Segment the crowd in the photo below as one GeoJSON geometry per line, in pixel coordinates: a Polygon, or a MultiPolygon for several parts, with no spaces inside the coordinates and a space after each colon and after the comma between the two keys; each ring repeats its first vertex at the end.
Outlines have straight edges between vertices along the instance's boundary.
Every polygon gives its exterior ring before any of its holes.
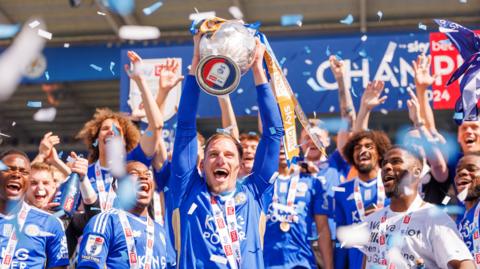
{"type": "Polygon", "coordinates": [[[255,81],[260,127],[240,134],[228,95],[219,98],[223,129],[205,140],[198,132],[196,118],[201,91],[194,74],[199,61],[199,33],[194,38],[194,51],[189,75],[177,76],[178,62],[170,58],[160,69],[158,96],[153,96],[139,70],[142,59],[132,51],[127,54],[132,64],[124,69],[141,91],[144,112],[149,124],[142,134],[128,116],[108,109],[99,109],[77,134],[88,149],[88,158],[72,153],[64,163],[55,148],[62,142],[56,134],[46,133],[39,146],[38,154],[32,162],[24,152],[14,149],[0,153],[0,222],[1,268],[189,268],[480,268],[480,121],[464,121],[458,128],[458,141],[461,151],[457,156],[448,156],[444,148],[446,141],[435,126],[434,114],[425,94],[435,77],[430,73],[430,57],[423,54],[414,62],[415,90],[409,90],[408,115],[413,127],[394,146],[384,131],[368,129],[370,112],[385,101],[383,81],[373,81],[366,86],[357,114],[349,90],[345,88],[343,63],[334,56],[330,56],[330,67],[339,86],[340,116],[347,124],[332,138],[319,119],[309,119],[311,131],[325,147],[335,144],[335,149],[327,155],[324,149],[317,148],[306,131],[302,130],[298,144],[302,153],[293,163],[286,159],[282,140],[284,133],[281,116],[263,64],[265,47],[258,42],[251,69],[255,81]],[[163,122],[162,112],[168,92],[183,81],[183,88],[179,105],[173,151],[169,152],[162,136],[163,122]],[[448,204],[458,204],[465,209],[464,213],[449,215],[448,204]],[[61,198],[76,188],[80,194],[69,200],[61,198]]]}

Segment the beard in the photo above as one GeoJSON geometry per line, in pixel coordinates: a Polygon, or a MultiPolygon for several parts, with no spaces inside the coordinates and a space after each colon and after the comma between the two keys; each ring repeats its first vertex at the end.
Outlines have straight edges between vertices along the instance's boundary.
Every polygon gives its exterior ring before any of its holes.
{"type": "Polygon", "coordinates": [[[371,162],[371,164],[359,166],[358,165],[354,167],[358,170],[359,173],[365,174],[370,173],[374,168],[374,166],[371,162]]]}
{"type": "Polygon", "coordinates": [[[475,185],[473,189],[469,190],[465,199],[465,201],[474,201],[480,198],[480,185],[475,185]]]}

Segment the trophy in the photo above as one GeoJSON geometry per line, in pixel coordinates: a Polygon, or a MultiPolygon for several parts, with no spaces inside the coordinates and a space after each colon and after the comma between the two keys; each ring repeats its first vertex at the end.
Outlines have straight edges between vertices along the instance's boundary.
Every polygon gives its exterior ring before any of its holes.
{"type": "MultiPolygon", "coordinates": [[[[236,20],[231,20],[227,21],[223,21],[217,30],[209,31],[201,37],[199,46],[200,54],[200,61],[196,70],[196,78],[199,85],[203,90],[209,94],[217,96],[229,94],[237,88],[240,81],[240,77],[247,72],[250,67],[254,57],[256,44],[254,36],[256,30],[251,30],[244,26],[243,22],[236,20]]],[[[207,24],[206,28],[216,28],[209,24],[214,24],[219,22],[206,20],[199,24],[207,24]]],[[[199,26],[204,28],[204,25],[199,26]]]]}

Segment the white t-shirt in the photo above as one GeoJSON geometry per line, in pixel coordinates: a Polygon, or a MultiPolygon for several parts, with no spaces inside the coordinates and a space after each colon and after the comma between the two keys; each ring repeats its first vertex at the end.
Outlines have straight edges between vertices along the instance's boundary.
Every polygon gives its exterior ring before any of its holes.
{"type": "Polygon", "coordinates": [[[419,209],[415,210],[407,217],[407,212],[398,213],[391,210],[389,206],[368,216],[365,221],[370,232],[369,241],[362,250],[365,254],[367,259],[366,268],[387,268],[384,264],[383,258],[385,258],[388,264],[393,263],[396,269],[407,268],[415,268],[416,262],[419,258],[423,259],[426,268],[430,269],[441,268],[447,268],[448,261],[457,260],[472,260],[472,256],[460,236],[453,221],[445,212],[431,204],[425,202],[419,209]],[[383,232],[387,235],[383,245],[380,244],[383,232]],[[386,215],[386,221],[381,225],[381,219],[386,215]],[[410,216],[409,221],[405,220],[410,216]],[[387,253],[385,256],[380,253],[387,253]]]}

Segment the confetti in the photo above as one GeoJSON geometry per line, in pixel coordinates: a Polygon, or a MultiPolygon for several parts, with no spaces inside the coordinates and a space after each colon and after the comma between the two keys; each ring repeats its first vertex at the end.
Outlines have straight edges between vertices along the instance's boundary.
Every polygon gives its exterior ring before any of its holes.
{"type": "Polygon", "coordinates": [[[5,39],[13,37],[20,29],[20,25],[18,24],[11,25],[5,24],[0,24],[0,39],[5,39]]]}
{"type": "Polygon", "coordinates": [[[236,19],[241,20],[239,19],[243,19],[244,16],[242,12],[239,7],[235,6],[230,6],[229,9],[230,14],[236,19]]]}
{"type": "Polygon", "coordinates": [[[42,106],[42,102],[40,101],[28,101],[27,103],[27,107],[36,108],[41,108],[42,106]]]}
{"type": "Polygon", "coordinates": [[[61,150],[58,154],[58,157],[61,159],[63,156],[64,152],[62,151],[61,150]]]}
{"type": "Polygon", "coordinates": [[[398,75],[399,71],[399,70],[395,65],[394,68],[393,68],[395,73],[397,73],[398,75]]]}
{"type": "Polygon", "coordinates": [[[355,90],[353,86],[351,88],[351,92],[354,97],[357,98],[358,98],[357,93],[356,95],[355,90]]]}
{"type": "Polygon", "coordinates": [[[389,92],[389,88],[385,88],[384,91],[387,95],[389,92]]]}
{"type": "Polygon", "coordinates": [[[153,4],[143,9],[143,13],[147,16],[151,15],[153,13],[160,8],[163,4],[161,1],[158,1],[153,4]]]}
{"type": "Polygon", "coordinates": [[[312,60],[308,59],[306,59],[305,62],[305,64],[310,65],[314,64],[313,63],[312,60]]]}
{"type": "Polygon", "coordinates": [[[368,36],[364,34],[363,36],[362,34],[361,41],[364,42],[368,39],[368,36]]]}
{"type": "Polygon", "coordinates": [[[379,21],[381,21],[383,17],[383,12],[382,11],[378,11],[377,14],[377,15],[379,18],[378,22],[379,21]]]}
{"type": "Polygon", "coordinates": [[[282,57],[280,61],[280,65],[282,66],[286,61],[287,60],[286,57],[282,57]]]}
{"type": "MultiPolygon", "coordinates": [[[[117,136],[111,137],[108,139],[106,144],[107,162],[108,167],[113,177],[119,178],[125,175],[125,149],[124,142],[122,137],[115,135],[117,136]]],[[[112,127],[114,126],[116,125],[112,125],[112,127]]]]}
{"type": "Polygon", "coordinates": [[[114,124],[112,124],[112,131],[114,132],[114,136],[120,136],[120,133],[116,125],[114,124]]]}
{"type": "Polygon", "coordinates": [[[145,40],[156,39],[160,37],[160,31],[157,27],[149,26],[126,25],[125,25],[120,28],[119,32],[119,36],[121,39],[132,40],[145,40]]]}
{"type": "Polygon", "coordinates": [[[103,68],[94,64],[90,64],[90,67],[95,70],[99,72],[100,72],[104,69],[103,68]]]}
{"type": "Polygon", "coordinates": [[[314,78],[310,77],[307,81],[307,83],[314,91],[319,92],[325,90],[319,86],[316,82],[314,78]]]}
{"type": "Polygon", "coordinates": [[[308,71],[304,71],[303,73],[302,71],[302,75],[306,76],[310,76],[311,74],[312,73],[308,71]]]}
{"type": "Polygon", "coordinates": [[[1,160],[0,163],[0,171],[5,171],[9,169],[1,160]]]}
{"type": "Polygon", "coordinates": [[[427,26],[420,22],[418,24],[418,28],[425,31],[427,30],[427,26]]]}
{"type": "Polygon", "coordinates": [[[113,70],[113,69],[115,65],[115,64],[112,60],[110,63],[110,70],[113,75],[115,75],[114,71],[113,70]]]}
{"type": "Polygon", "coordinates": [[[380,112],[385,115],[389,114],[388,113],[388,110],[383,108],[379,110],[381,111],[380,112]]]}
{"type": "Polygon", "coordinates": [[[358,54],[362,57],[365,58],[367,55],[366,51],[364,50],[366,49],[361,49],[363,50],[360,50],[358,54]]]}
{"type": "Polygon", "coordinates": [[[55,118],[57,112],[55,107],[49,107],[51,108],[46,108],[38,110],[33,116],[33,118],[35,121],[42,122],[52,122],[55,118]]]}
{"type": "Polygon", "coordinates": [[[251,110],[249,108],[245,108],[245,112],[246,114],[250,114],[251,112],[251,110]]]}
{"type": "Polygon", "coordinates": [[[468,192],[468,188],[465,188],[464,190],[457,195],[458,200],[462,202],[466,199],[468,192]]]}
{"type": "Polygon", "coordinates": [[[350,247],[357,246],[362,246],[368,243],[370,236],[370,232],[366,222],[363,223],[337,227],[337,238],[340,243],[344,246],[350,247]]]}
{"type": "Polygon", "coordinates": [[[258,111],[258,106],[255,106],[255,105],[251,107],[251,110],[254,111],[258,111]]]}
{"type": "Polygon", "coordinates": [[[64,43],[64,48],[69,48],[70,46],[70,44],[68,43],[64,43]]]}
{"type": "Polygon", "coordinates": [[[52,38],[52,33],[49,32],[42,29],[38,29],[38,32],[37,32],[39,36],[49,40],[53,39],[52,38]]]}
{"type": "Polygon", "coordinates": [[[304,49],[307,54],[310,54],[311,52],[310,48],[307,46],[305,46],[304,49]]]}
{"type": "Polygon", "coordinates": [[[134,11],[135,7],[135,1],[133,0],[104,0],[104,2],[108,2],[107,3],[106,7],[115,12],[123,16],[129,15],[130,14],[134,11]]]}
{"type": "Polygon", "coordinates": [[[237,90],[237,94],[241,94],[245,91],[241,88],[240,88],[237,90]]]}
{"type": "Polygon", "coordinates": [[[345,188],[343,187],[341,187],[333,186],[332,189],[334,192],[345,192],[345,188]]]}
{"type": "Polygon", "coordinates": [[[32,21],[30,24],[29,22],[29,27],[33,29],[34,28],[35,28],[40,25],[40,22],[37,20],[32,21]]]}
{"type": "Polygon", "coordinates": [[[153,136],[153,132],[149,130],[148,129],[145,133],[146,136],[148,137],[152,137],[153,136]]]}
{"type": "Polygon", "coordinates": [[[9,138],[12,137],[10,135],[3,133],[0,132],[0,136],[1,136],[9,138]]]}
{"type": "Polygon", "coordinates": [[[340,23],[348,25],[351,25],[353,23],[354,19],[352,15],[353,14],[348,14],[344,19],[340,20],[340,23]]]}
{"type": "Polygon", "coordinates": [[[216,12],[214,11],[210,11],[206,12],[201,12],[191,13],[189,16],[189,20],[194,21],[200,21],[206,19],[212,18],[216,16],[216,12]]]}
{"type": "Polygon", "coordinates": [[[402,100],[398,100],[397,102],[397,106],[399,109],[403,107],[403,101],[402,100]]]}
{"type": "Polygon", "coordinates": [[[48,80],[50,80],[49,72],[47,71],[45,71],[45,78],[48,80]]]}
{"type": "MultiPolygon", "coordinates": [[[[272,135],[276,134],[276,130],[275,127],[270,127],[269,130],[271,135],[272,135]]],[[[257,135],[257,133],[255,132],[250,132],[247,134],[252,135],[257,135]]]]}
{"type": "Polygon", "coordinates": [[[298,26],[302,26],[303,16],[304,15],[298,14],[286,14],[288,15],[283,15],[281,18],[281,25],[284,26],[294,26],[294,25],[298,26]]]}
{"type": "Polygon", "coordinates": [[[322,120],[318,125],[319,128],[322,129],[329,131],[331,133],[337,133],[340,131],[348,129],[348,121],[344,119],[338,118],[325,118],[327,119],[322,119],[322,120]]]}
{"type": "Polygon", "coordinates": [[[360,68],[359,67],[357,63],[353,62],[353,66],[355,70],[356,68],[356,70],[360,68]]]}
{"type": "Polygon", "coordinates": [[[467,3],[467,0],[459,0],[460,3],[467,3]]]}
{"type": "Polygon", "coordinates": [[[441,203],[444,205],[447,205],[451,199],[447,194],[442,201],[441,203]]]}
{"type": "Polygon", "coordinates": [[[330,106],[329,111],[330,113],[331,111],[331,113],[335,111],[335,107],[334,106],[330,106]]]}
{"type": "MultiPolygon", "coordinates": [[[[127,209],[127,210],[131,208],[135,205],[136,197],[136,191],[131,191],[133,190],[137,190],[139,187],[136,180],[135,180],[133,176],[129,175],[126,176],[121,178],[118,182],[117,198],[119,205],[123,208],[127,209]]],[[[123,162],[121,165],[125,166],[124,165],[123,162]]]]}
{"type": "Polygon", "coordinates": [[[97,11],[97,14],[102,16],[106,16],[106,13],[99,11],[97,11]]]}
{"type": "Polygon", "coordinates": [[[16,125],[16,122],[14,120],[11,125],[12,127],[16,125]]]}
{"type": "Polygon", "coordinates": [[[327,46],[325,53],[327,57],[331,55],[331,52],[329,46],[327,46]]]}
{"type": "Polygon", "coordinates": [[[94,147],[97,147],[98,145],[98,140],[97,138],[94,142],[95,143],[92,143],[93,148],[94,147]]]}

